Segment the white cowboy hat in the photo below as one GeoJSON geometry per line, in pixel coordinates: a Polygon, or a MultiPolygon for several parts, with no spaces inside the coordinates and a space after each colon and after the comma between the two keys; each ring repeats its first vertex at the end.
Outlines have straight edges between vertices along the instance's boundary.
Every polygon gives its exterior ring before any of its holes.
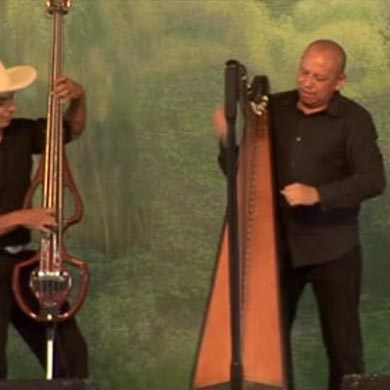
{"type": "Polygon", "coordinates": [[[0,94],[11,92],[25,88],[29,86],[36,79],[37,73],[36,69],[34,67],[27,65],[22,65],[11,67],[6,69],[0,60],[0,94]]]}

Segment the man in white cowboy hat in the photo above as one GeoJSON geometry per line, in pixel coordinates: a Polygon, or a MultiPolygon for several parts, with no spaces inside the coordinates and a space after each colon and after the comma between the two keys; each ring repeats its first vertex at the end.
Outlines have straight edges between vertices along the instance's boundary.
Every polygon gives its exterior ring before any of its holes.
{"type": "MultiPolygon", "coordinates": [[[[17,108],[14,98],[15,92],[30,86],[36,78],[38,72],[31,66],[24,65],[6,68],[0,60],[0,378],[6,378],[7,372],[6,353],[7,327],[11,322],[29,346],[44,368],[46,363],[46,337],[44,324],[32,320],[22,313],[15,301],[11,285],[12,273],[15,263],[26,259],[32,256],[32,251],[25,250],[24,246],[30,241],[30,230],[46,231],[56,225],[50,210],[43,208],[22,209],[24,197],[29,186],[32,167],[32,154],[41,153],[44,143],[44,135],[47,121],[43,118],[34,120],[23,118],[13,118],[17,108]]],[[[64,377],[83,378],[88,376],[87,361],[87,346],[78,328],[76,321],[72,318],[59,324],[56,338],[55,359],[56,363],[54,377],[64,377]]],[[[55,80],[54,91],[62,103],[69,103],[64,115],[64,122],[67,139],[74,139],[80,135],[86,125],[86,108],[85,93],[83,87],[66,76],[60,76],[55,80]]]]}

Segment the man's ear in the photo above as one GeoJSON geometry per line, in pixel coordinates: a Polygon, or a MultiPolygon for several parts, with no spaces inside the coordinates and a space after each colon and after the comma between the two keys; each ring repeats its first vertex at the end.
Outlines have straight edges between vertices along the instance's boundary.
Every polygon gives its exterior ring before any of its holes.
{"type": "Polygon", "coordinates": [[[345,84],[347,81],[347,77],[345,73],[341,73],[343,74],[340,74],[336,83],[336,87],[335,88],[336,90],[340,90],[345,84]]]}

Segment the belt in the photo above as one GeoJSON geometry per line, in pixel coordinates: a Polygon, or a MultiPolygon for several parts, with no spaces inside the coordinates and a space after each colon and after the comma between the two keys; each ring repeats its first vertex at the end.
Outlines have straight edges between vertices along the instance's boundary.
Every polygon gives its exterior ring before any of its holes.
{"type": "Polygon", "coordinates": [[[16,255],[23,251],[25,249],[25,245],[14,245],[12,246],[6,246],[0,249],[2,251],[6,253],[7,254],[12,255],[16,255]]]}

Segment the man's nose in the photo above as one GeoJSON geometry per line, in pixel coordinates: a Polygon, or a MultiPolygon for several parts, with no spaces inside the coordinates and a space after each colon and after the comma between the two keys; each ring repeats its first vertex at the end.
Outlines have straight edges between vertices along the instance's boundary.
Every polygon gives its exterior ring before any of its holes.
{"type": "Polygon", "coordinates": [[[12,113],[16,111],[17,110],[17,106],[15,102],[12,101],[12,103],[11,101],[7,107],[8,111],[12,113]]]}
{"type": "Polygon", "coordinates": [[[313,85],[313,77],[309,75],[303,78],[303,86],[306,87],[312,87],[313,85]]]}

